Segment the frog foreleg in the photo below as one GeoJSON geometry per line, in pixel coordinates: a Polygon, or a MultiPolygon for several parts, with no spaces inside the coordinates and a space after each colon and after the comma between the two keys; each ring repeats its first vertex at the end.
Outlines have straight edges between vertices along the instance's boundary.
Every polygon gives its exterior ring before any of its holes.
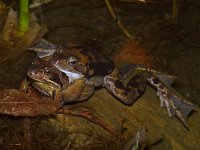
{"type": "Polygon", "coordinates": [[[26,92],[28,91],[28,87],[30,83],[27,79],[28,78],[24,78],[20,84],[19,91],[26,92]]]}
{"type": "Polygon", "coordinates": [[[82,79],[76,80],[76,81],[66,88],[64,88],[62,89],[62,93],[63,101],[66,103],[77,102],[82,101],[88,98],[93,94],[94,90],[94,86],[92,86],[86,85],[86,80],[88,80],[84,78],[82,79]]]}
{"type": "Polygon", "coordinates": [[[87,85],[89,85],[97,87],[101,87],[104,83],[104,77],[102,76],[92,76],[94,77],[90,77],[86,82],[87,85]]]}

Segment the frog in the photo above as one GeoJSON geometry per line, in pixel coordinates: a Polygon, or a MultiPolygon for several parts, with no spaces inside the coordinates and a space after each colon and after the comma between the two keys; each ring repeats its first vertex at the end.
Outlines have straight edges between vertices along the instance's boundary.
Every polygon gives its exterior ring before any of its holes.
{"type": "MultiPolygon", "coordinates": [[[[45,41],[43,40],[41,41],[48,45],[45,46],[40,43],[39,42],[39,46],[41,45],[52,50],[53,48],[57,48],[56,52],[53,50],[54,54],[52,55],[46,55],[44,56],[48,58],[43,59],[43,57],[40,53],[37,58],[41,60],[45,63],[52,67],[50,68],[55,68],[61,72],[65,74],[68,79],[68,86],[65,85],[67,84],[63,84],[62,91],[62,95],[64,103],[78,102],[83,101],[87,99],[93,95],[95,87],[102,85],[103,81],[103,75],[104,75],[111,72],[114,67],[114,66],[113,62],[99,54],[94,51],[92,51],[82,47],[73,45],[74,46],[66,47],[61,46],[57,47],[53,44],[49,44],[45,41]],[[70,91],[78,91],[74,89],[79,89],[78,92],[74,93],[70,91]],[[79,96],[80,90],[82,94],[79,96]],[[53,46],[50,49],[49,46],[53,46]],[[93,66],[98,66],[99,70],[98,68],[93,66]]],[[[30,68],[27,74],[31,79],[30,73],[31,75],[31,70],[30,68]]],[[[33,71],[35,75],[35,69],[33,71]]],[[[31,78],[34,79],[34,77],[31,78]]],[[[32,68],[34,67],[29,67],[32,68]]]]}
{"type": "Polygon", "coordinates": [[[63,74],[58,72],[57,73],[56,68],[52,68],[48,63],[42,60],[36,59],[35,58],[32,64],[29,68],[27,72],[27,76],[22,82],[20,86],[20,91],[21,91],[28,93],[32,92],[30,90],[30,85],[34,88],[41,94],[46,96],[53,97],[56,103],[62,102],[61,101],[61,92],[60,94],[61,85],[67,85],[68,83],[68,78],[62,75],[63,74]]]}
{"type": "MultiPolygon", "coordinates": [[[[44,60],[48,61],[50,60],[52,64],[56,65],[55,62],[58,62],[59,59],[63,61],[63,59],[71,57],[73,62],[77,62],[76,66],[70,66],[73,67],[80,72],[82,72],[86,77],[95,76],[104,76],[111,73],[115,67],[114,63],[109,59],[97,51],[89,48],[87,46],[70,44],[64,46],[62,45],[56,45],[51,43],[44,39],[42,39],[42,40],[32,47],[31,47],[27,49],[36,52],[37,57],[44,60]]],[[[59,67],[61,67],[62,64],[61,63],[59,67]]]]}
{"type": "Polygon", "coordinates": [[[46,61],[36,58],[33,63],[30,67],[27,72],[27,77],[22,82],[19,90],[13,89],[7,89],[1,92],[0,96],[1,100],[0,114],[4,114],[13,116],[18,117],[32,117],[44,115],[45,116],[60,114],[70,115],[74,116],[78,116],[88,120],[93,123],[98,125],[104,129],[108,132],[112,134],[116,134],[116,129],[108,123],[100,118],[96,114],[92,109],[86,106],[73,105],[69,102],[66,106],[63,100],[64,99],[63,95],[71,93],[73,91],[76,95],[71,99],[86,99],[88,95],[91,96],[91,93],[87,91],[92,91],[93,94],[93,89],[91,85],[85,86],[85,78],[76,80],[73,84],[69,84],[69,79],[64,73],[60,72],[50,64],[46,61]],[[66,90],[70,92],[62,92],[66,90]]]}
{"type": "MultiPolygon", "coordinates": [[[[195,109],[196,105],[192,103],[187,101],[180,95],[171,87],[172,80],[169,75],[166,75],[151,68],[146,67],[142,65],[132,64],[128,64],[122,67],[118,70],[113,62],[109,59],[100,53],[94,50],[87,47],[76,45],[58,46],[47,41],[43,39],[42,41],[41,41],[33,47],[28,49],[36,52],[38,57],[42,59],[46,59],[46,55],[48,55],[47,60],[51,61],[52,65],[67,76],[69,76],[68,68],[67,63],[60,63],[69,59],[67,58],[74,57],[70,60],[73,60],[73,67],[75,70],[84,74],[84,79],[86,79],[86,85],[88,85],[100,88],[106,88],[108,92],[125,105],[132,106],[136,100],[138,100],[140,96],[142,96],[145,91],[147,84],[151,85],[157,91],[157,95],[160,101],[162,107],[166,108],[168,113],[169,117],[177,117],[188,130],[188,126],[186,120],[191,112],[195,109]],[[127,84],[122,83],[125,78],[126,79],[133,70],[140,70],[140,72],[134,76],[130,78],[127,84]],[[42,55],[44,51],[46,54],[42,55]],[[80,65],[76,65],[77,62],[80,65]]],[[[76,78],[72,80],[71,79],[72,83],[78,79],[76,78]]],[[[67,98],[63,101],[67,102],[67,98]]]]}
{"type": "Polygon", "coordinates": [[[57,64],[57,60],[55,59],[51,62],[45,61],[38,58],[35,59],[32,64],[29,68],[27,72],[28,81],[26,78],[23,82],[22,81],[21,88],[19,88],[26,92],[28,88],[28,84],[29,84],[36,89],[40,93],[46,96],[48,96],[52,98],[58,105],[62,105],[67,102],[67,103],[76,102],[77,100],[81,101],[86,99],[90,97],[94,91],[94,86],[92,85],[86,85],[86,79],[82,73],[75,70],[74,70],[68,66],[68,70],[67,67],[68,63],[70,64],[73,58],[69,57],[68,59],[63,60],[59,57],[59,66],[61,62],[62,66],[66,67],[65,72],[61,72],[50,63],[56,61],[57,64]],[[73,91],[73,95],[71,94],[73,91]]]}

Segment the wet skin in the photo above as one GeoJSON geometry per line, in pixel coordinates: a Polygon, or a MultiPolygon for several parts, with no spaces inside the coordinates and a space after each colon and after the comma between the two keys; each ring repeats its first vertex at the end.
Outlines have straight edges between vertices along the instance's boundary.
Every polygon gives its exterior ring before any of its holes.
{"type": "MultiPolygon", "coordinates": [[[[65,88],[61,88],[63,100],[65,102],[74,102],[82,100],[77,94],[72,94],[72,91],[77,91],[74,89],[87,89],[86,86],[95,87],[104,87],[114,96],[119,100],[126,105],[131,105],[144,93],[147,83],[153,86],[157,90],[157,94],[161,102],[161,106],[166,108],[170,117],[175,116],[181,120],[183,124],[187,127],[186,120],[190,112],[193,110],[194,106],[193,104],[186,101],[181,97],[173,90],[168,86],[169,84],[162,78],[163,74],[149,68],[145,68],[139,67],[137,68],[142,68],[140,73],[136,75],[131,78],[126,86],[122,81],[123,77],[126,77],[133,68],[136,69],[131,64],[121,69],[118,73],[113,73],[115,69],[113,62],[96,51],[88,48],[74,45],[65,47],[61,46],[57,47],[53,45],[54,51],[50,48],[50,53],[50,57],[46,59],[52,66],[67,76],[69,80],[69,86],[65,86],[65,88]]],[[[38,51],[38,47],[35,49],[33,48],[31,49],[37,52],[45,50],[48,53],[47,49],[40,47],[39,51],[38,51]]],[[[90,96],[94,90],[90,90],[90,96]]],[[[40,46],[47,43],[40,43],[40,46]]],[[[79,90],[79,96],[81,90],[79,90]]],[[[87,95],[86,99],[89,97],[87,95]]]]}
{"type": "MultiPolygon", "coordinates": [[[[67,103],[85,100],[86,99],[90,97],[94,91],[94,86],[92,85],[86,85],[87,81],[83,74],[76,71],[71,68],[67,69],[65,69],[65,72],[69,72],[72,74],[76,74],[76,79],[75,81],[73,77],[73,82],[69,80],[69,77],[64,73],[60,71],[52,65],[51,64],[50,62],[41,60],[42,59],[36,59],[28,70],[27,73],[29,84],[39,91],[41,94],[52,97],[53,98],[55,102],[62,103],[67,103]]],[[[27,89],[28,85],[27,82],[25,85],[23,82],[22,89],[27,89]]],[[[65,66],[66,62],[61,61],[65,66]]]]}
{"type": "MultiPolygon", "coordinates": [[[[18,116],[22,115],[23,116],[33,116],[51,114],[61,113],[70,115],[79,116],[87,119],[92,122],[101,126],[109,132],[112,133],[116,133],[115,129],[105,122],[97,117],[90,109],[86,107],[69,105],[65,106],[62,104],[66,103],[70,103],[70,104],[75,102],[84,100],[89,98],[93,94],[94,90],[94,86],[86,83],[87,79],[83,77],[82,73],[80,78],[72,82],[69,82],[69,78],[64,73],[60,71],[51,64],[50,61],[46,61],[39,59],[35,59],[33,63],[28,70],[27,75],[29,78],[23,81],[20,90],[32,95],[32,100],[30,100],[30,103],[34,103],[30,107],[26,106],[27,100],[24,102],[20,100],[19,105],[20,103],[20,109],[15,109],[15,111],[6,109],[7,110],[0,110],[7,114],[8,113],[11,115],[18,116]],[[43,101],[43,98],[38,99],[35,95],[34,88],[38,91],[43,95],[53,98],[52,102],[47,100],[43,101]],[[24,109],[21,104],[25,103],[24,109]],[[29,111],[31,108],[32,112],[29,111]],[[35,108],[32,106],[37,106],[35,108]],[[35,109],[37,110],[35,113],[35,109]],[[31,91],[28,90],[31,89],[31,91]]],[[[16,93],[12,93],[14,98],[16,93]]],[[[74,69],[70,68],[70,72],[74,69]]],[[[77,71],[74,72],[77,73],[77,71]]]]}

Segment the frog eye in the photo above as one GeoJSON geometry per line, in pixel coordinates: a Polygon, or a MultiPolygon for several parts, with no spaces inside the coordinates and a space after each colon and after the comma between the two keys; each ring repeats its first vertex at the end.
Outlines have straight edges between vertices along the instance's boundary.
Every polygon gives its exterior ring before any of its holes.
{"type": "Polygon", "coordinates": [[[69,57],[68,61],[68,65],[72,67],[76,66],[78,62],[78,58],[74,56],[70,56],[72,57],[69,57]]]}

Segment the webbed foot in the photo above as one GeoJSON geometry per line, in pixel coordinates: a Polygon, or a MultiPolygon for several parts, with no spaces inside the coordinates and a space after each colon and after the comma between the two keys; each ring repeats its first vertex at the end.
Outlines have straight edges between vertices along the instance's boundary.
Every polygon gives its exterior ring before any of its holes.
{"type": "Polygon", "coordinates": [[[184,100],[184,98],[177,93],[171,88],[167,86],[155,76],[153,74],[148,80],[150,84],[154,86],[157,90],[157,94],[159,98],[161,103],[161,107],[165,107],[167,110],[169,116],[171,117],[176,116],[182,122],[184,126],[188,129],[188,126],[186,122],[187,119],[192,110],[196,107],[195,105],[189,102],[184,100]]]}

